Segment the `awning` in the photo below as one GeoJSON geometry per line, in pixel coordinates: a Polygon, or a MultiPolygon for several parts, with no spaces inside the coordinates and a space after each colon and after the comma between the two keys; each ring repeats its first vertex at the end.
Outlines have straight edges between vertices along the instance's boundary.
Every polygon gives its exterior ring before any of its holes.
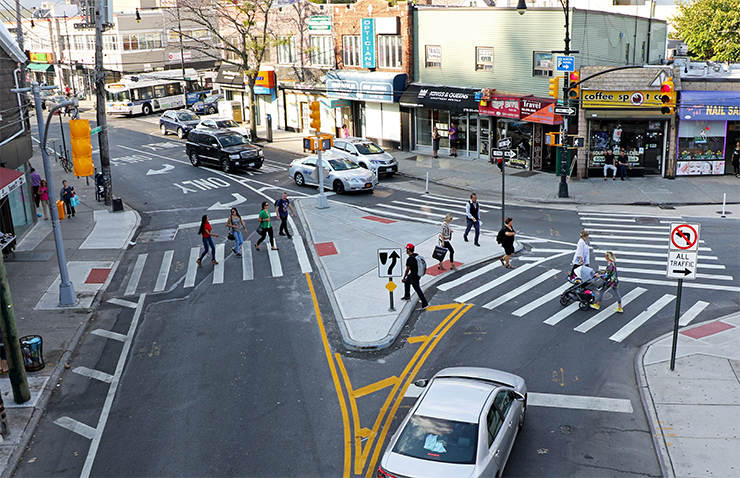
{"type": "Polygon", "coordinates": [[[406,107],[419,108],[419,107],[445,110],[456,112],[468,112],[477,113],[479,105],[475,98],[475,94],[481,91],[478,89],[450,86],[418,84],[415,83],[410,85],[406,91],[401,95],[399,102],[400,106],[406,107]]]}
{"type": "Polygon", "coordinates": [[[40,71],[48,71],[53,70],[53,66],[52,64],[44,63],[37,63],[31,62],[26,65],[25,68],[29,70],[40,71]]]}
{"type": "Polygon", "coordinates": [[[224,65],[220,67],[214,83],[226,85],[236,86],[240,88],[244,88],[245,83],[243,74],[239,68],[233,65],[224,65]]]}
{"type": "Polygon", "coordinates": [[[679,120],[702,121],[736,121],[740,120],[740,92],[734,91],[681,91],[679,102],[679,120]]]}
{"type": "Polygon", "coordinates": [[[25,183],[25,177],[23,173],[9,169],[0,167],[0,199],[5,198],[14,190],[25,183]]]}
{"type": "Polygon", "coordinates": [[[333,70],[326,73],[327,97],[386,103],[394,103],[398,101],[406,87],[407,75],[403,74],[376,72],[368,72],[344,70],[333,70]]]}
{"type": "Polygon", "coordinates": [[[522,121],[551,125],[563,124],[563,120],[562,116],[554,114],[555,100],[535,97],[525,97],[521,99],[521,106],[520,108],[521,116],[522,121]]]}

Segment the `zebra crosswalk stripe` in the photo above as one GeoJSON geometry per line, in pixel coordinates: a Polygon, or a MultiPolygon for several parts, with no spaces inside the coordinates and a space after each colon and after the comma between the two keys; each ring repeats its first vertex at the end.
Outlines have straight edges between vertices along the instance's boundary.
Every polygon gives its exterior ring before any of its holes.
{"type": "Polygon", "coordinates": [[[174,253],[174,250],[167,250],[164,255],[162,261],[154,290],[154,292],[159,292],[165,289],[174,253]]]}
{"type": "Polygon", "coordinates": [[[544,304],[554,299],[559,297],[563,292],[571,286],[571,284],[566,282],[557,288],[547,294],[542,296],[512,312],[512,314],[516,316],[521,317],[544,304]]]}
{"type": "Polygon", "coordinates": [[[270,248],[268,251],[268,257],[269,257],[272,274],[273,277],[282,277],[283,273],[281,265],[280,257],[277,251],[270,248]]]}
{"type": "Polygon", "coordinates": [[[194,287],[197,271],[197,267],[196,261],[199,256],[199,247],[191,247],[190,253],[187,272],[183,287],[186,288],[194,287]]]}
{"type": "Polygon", "coordinates": [[[251,241],[245,241],[242,245],[241,254],[242,252],[242,271],[243,281],[253,280],[254,276],[253,268],[252,259],[251,241]]]}
{"type": "Polygon", "coordinates": [[[633,332],[647,321],[665,306],[675,299],[675,296],[671,294],[666,294],[651,305],[644,311],[615,333],[609,339],[616,342],[620,342],[629,336],[633,332]]]}
{"type": "Polygon", "coordinates": [[[688,310],[680,317],[679,322],[679,326],[683,327],[687,325],[703,311],[710,303],[703,301],[699,300],[688,310]]]}
{"type": "Polygon", "coordinates": [[[538,276],[522,285],[503,295],[484,305],[482,307],[491,310],[510,300],[520,296],[535,287],[535,286],[561,272],[559,269],[553,269],[542,273],[538,276]]]}
{"type": "Polygon", "coordinates": [[[443,291],[446,291],[453,288],[465,283],[498,267],[502,267],[500,261],[495,261],[490,264],[480,268],[472,272],[465,274],[461,277],[452,281],[441,284],[436,288],[443,291]]]}
{"type": "Polygon", "coordinates": [[[579,306],[578,302],[574,302],[565,307],[566,308],[562,310],[545,320],[544,323],[552,326],[557,325],[561,321],[569,316],[573,313],[578,310],[579,306]]]}
{"type": "MultiPolygon", "coordinates": [[[[605,308],[595,315],[578,326],[573,329],[584,334],[614,314],[616,310],[610,306],[609,310],[605,308]]],[[[622,297],[622,306],[625,306],[645,292],[646,292],[646,289],[640,287],[636,287],[622,297]]]]}
{"type": "Polygon", "coordinates": [[[135,294],[137,289],[148,254],[145,253],[138,256],[131,276],[124,294],[126,296],[135,294]]]}
{"type": "Polygon", "coordinates": [[[456,302],[465,303],[471,299],[480,295],[492,289],[505,282],[514,278],[530,269],[536,265],[536,263],[530,263],[519,267],[508,273],[493,280],[492,281],[482,285],[475,289],[454,299],[456,302]]]}
{"type": "Polygon", "coordinates": [[[224,262],[225,244],[221,243],[216,245],[215,257],[213,258],[219,263],[216,265],[214,265],[213,278],[212,284],[222,284],[224,281],[224,262]]]}

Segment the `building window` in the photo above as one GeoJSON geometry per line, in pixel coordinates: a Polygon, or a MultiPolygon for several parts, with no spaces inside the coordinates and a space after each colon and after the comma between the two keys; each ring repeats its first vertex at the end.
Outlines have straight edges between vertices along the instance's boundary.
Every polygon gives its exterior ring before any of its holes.
{"type": "Polygon", "coordinates": [[[441,46],[437,45],[426,45],[425,50],[426,50],[425,57],[425,68],[441,68],[441,46]]]}
{"type": "Polygon", "coordinates": [[[542,52],[535,51],[533,54],[533,76],[540,76],[549,77],[553,76],[553,54],[550,52],[542,52]]]}
{"type": "Polygon", "coordinates": [[[646,54],[646,42],[644,41],[642,42],[641,51],[641,62],[643,63],[645,62],[646,54]]]}
{"type": "Polygon", "coordinates": [[[493,47],[476,47],[476,71],[493,71],[494,51],[493,47]]]}
{"type": "Polygon", "coordinates": [[[315,66],[333,66],[333,46],[332,37],[327,35],[315,35],[310,37],[310,42],[311,64],[315,66]]]}
{"type": "Polygon", "coordinates": [[[103,50],[107,50],[112,51],[118,50],[117,38],[116,35],[103,35],[103,50]]]}
{"type": "Polygon", "coordinates": [[[127,51],[132,50],[146,50],[158,48],[162,48],[162,39],[160,34],[156,33],[145,33],[141,34],[122,34],[123,46],[123,50],[127,51]]]}
{"type": "Polygon", "coordinates": [[[80,51],[85,50],[86,46],[85,37],[81,35],[74,35],[73,37],[74,45],[74,49],[80,51]]]}
{"type": "Polygon", "coordinates": [[[168,42],[179,42],[181,33],[183,41],[190,41],[197,40],[203,42],[207,42],[210,38],[210,33],[207,29],[191,30],[168,30],[167,37],[168,42]]]}
{"type": "Polygon", "coordinates": [[[402,39],[400,35],[377,35],[378,65],[381,68],[402,68],[402,39]]]}
{"type": "Polygon", "coordinates": [[[60,36],[59,38],[59,42],[60,50],[70,50],[71,47],[70,42],[70,37],[68,36],[60,36]]]}
{"type": "Polygon", "coordinates": [[[277,55],[279,64],[294,64],[296,61],[296,50],[295,39],[291,35],[286,37],[280,37],[278,40],[277,55]]]}
{"type": "Polygon", "coordinates": [[[629,58],[630,48],[630,44],[628,43],[626,44],[625,57],[625,64],[629,64],[630,63],[629,58]]]}
{"type": "Polygon", "coordinates": [[[357,67],[361,66],[361,51],[360,46],[361,40],[361,36],[353,36],[345,35],[343,38],[343,60],[344,66],[352,66],[357,67]]]}
{"type": "Polygon", "coordinates": [[[86,38],[86,49],[92,51],[96,50],[95,49],[95,36],[93,35],[88,35],[84,38],[86,38]]]}

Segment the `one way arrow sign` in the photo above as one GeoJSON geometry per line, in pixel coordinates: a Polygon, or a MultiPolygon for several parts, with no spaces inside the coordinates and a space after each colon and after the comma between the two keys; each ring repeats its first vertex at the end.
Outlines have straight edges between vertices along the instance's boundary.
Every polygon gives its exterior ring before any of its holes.
{"type": "Polygon", "coordinates": [[[575,116],[577,112],[576,108],[575,108],[568,106],[555,106],[554,109],[554,114],[564,116],[575,116]]]}

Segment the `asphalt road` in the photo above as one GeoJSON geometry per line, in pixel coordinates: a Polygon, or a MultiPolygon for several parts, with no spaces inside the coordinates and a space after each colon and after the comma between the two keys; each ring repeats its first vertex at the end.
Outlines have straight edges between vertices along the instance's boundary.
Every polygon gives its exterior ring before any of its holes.
{"type": "MultiPolygon", "coordinates": [[[[639,287],[645,289],[621,317],[614,315],[588,331],[574,330],[595,312],[577,311],[554,322],[563,309],[555,297],[524,315],[516,312],[564,282],[572,252],[579,231],[599,218],[581,210],[507,206],[526,248],[513,262],[523,273],[497,287],[462,301],[476,305],[462,308],[460,298],[500,278],[501,267],[452,287],[435,287],[427,296],[437,309],[414,314],[397,342],[387,350],[371,353],[354,353],[343,348],[314,263],[308,273],[300,259],[300,244],[279,238],[279,276],[274,255],[253,250],[252,280],[225,246],[221,270],[205,264],[195,272],[193,286],[187,286],[192,250],[201,246],[193,224],[204,214],[223,220],[232,204],[245,216],[259,212],[259,203],[286,190],[294,197],[315,194],[314,188],[299,188],[287,177],[286,168],[293,155],[267,149],[265,169],[226,175],[215,169],[193,167],[184,155],[184,142],[173,136],[162,137],[151,118],[111,120],[111,139],[114,193],[142,214],[142,231],[118,268],[94,321],[53,397],[15,476],[372,476],[385,444],[414,400],[414,386],[403,393],[402,385],[449,366],[466,365],[498,368],[524,376],[531,392],[541,394],[540,404],[531,405],[506,469],[506,476],[659,476],[660,471],[632,369],[635,354],[642,344],[672,329],[675,303],[668,302],[618,342],[614,334],[676,288],[655,273],[660,267],[639,262],[665,260],[638,254],[640,241],[660,225],[660,211],[651,211],[619,240],[633,242],[638,255],[625,254],[622,294],[639,287]],[[110,382],[94,380],[73,371],[78,366],[113,376],[110,382]],[[79,423],[92,425],[106,419],[102,435],[86,437],[79,423]],[[129,342],[100,337],[95,328],[132,336],[129,342]],[[615,407],[575,406],[593,399],[614,401],[615,407]],[[488,309],[485,305],[523,287],[527,290],[488,309]],[[162,280],[161,266],[169,255],[173,272],[162,280]],[[533,276],[550,273],[546,281],[528,287],[533,276]]],[[[383,180],[375,192],[331,197],[360,207],[377,208],[428,196],[459,199],[461,209],[469,193],[432,185],[426,196],[423,183],[398,176],[383,180]]],[[[713,264],[726,268],[707,272],[737,277],[737,232],[719,219],[697,218],[713,264]]],[[[723,314],[737,304],[736,296],[721,288],[722,281],[703,279],[717,288],[684,288],[682,311],[705,301],[703,320],[723,314]]],[[[493,208],[484,218],[486,229],[498,230],[502,211],[493,208]]],[[[597,255],[614,239],[601,239],[597,255]]],[[[225,234],[225,226],[215,225],[213,231],[225,234]]],[[[420,216],[409,206],[409,218],[420,216]]]]}

